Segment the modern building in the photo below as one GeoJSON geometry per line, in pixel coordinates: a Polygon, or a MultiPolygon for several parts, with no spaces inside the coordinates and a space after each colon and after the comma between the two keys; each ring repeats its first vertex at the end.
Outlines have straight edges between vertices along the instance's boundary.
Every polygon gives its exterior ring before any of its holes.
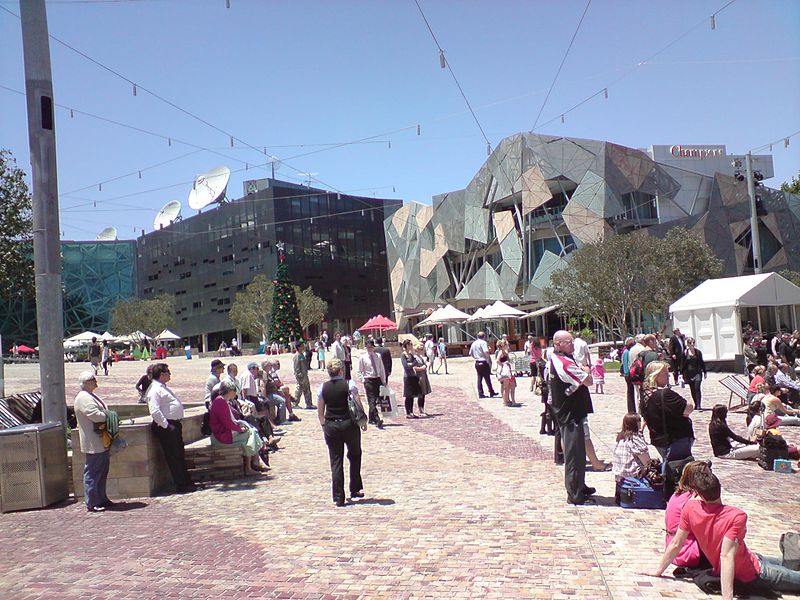
{"type": "MultiPolygon", "coordinates": [[[[726,276],[753,273],[750,240],[750,210],[742,156],[729,155],[724,145],[679,145],[653,146],[647,150],[624,147],[610,142],[522,133],[503,139],[465,188],[433,197],[431,205],[408,203],[384,221],[393,304],[398,319],[448,301],[463,309],[499,299],[533,309],[538,307],[551,273],[568,264],[570,253],[581,245],[609,236],[640,230],[660,236],[673,226],[682,226],[700,235],[723,260],[726,276]]],[[[763,268],[769,271],[787,268],[800,271],[800,197],[760,185],[757,194],[763,268]]],[[[754,171],[765,180],[773,176],[771,155],[754,156],[754,171]]]]}
{"type": "MultiPolygon", "coordinates": [[[[61,241],[64,324],[65,337],[85,331],[103,332],[111,329],[111,314],[117,301],[131,298],[136,295],[136,242],[132,240],[115,240],[111,241],[61,241]]],[[[18,298],[13,300],[3,299],[0,303],[0,331],[5,341],[32,344],[37,344],[36,309],[34,298],[18,298]]]]}
{"type": "Polygon", "coordinates": [[[203,212],[174,222],[166,227],[139,237],[137,241],[138,297],[149,298],[163,294],[174,295],[176,303],[176,332],[203,349],[216,348],[222,339],[229,342],[236,334],[228,314],[236,294],[244,289],[256,275],[262,274],[271,279],[277,268],[276,242],[283,242],[292,280],[303,289],[309,286],[328,303],[327,327],[350,331],[378,312],[389,313],[390,303],[383,221],[403,205],[401,200],[380,199],[340,194],[273,179],[258,179],[244,182],[245,195],[239,199],[213,205],[203,212]]]}

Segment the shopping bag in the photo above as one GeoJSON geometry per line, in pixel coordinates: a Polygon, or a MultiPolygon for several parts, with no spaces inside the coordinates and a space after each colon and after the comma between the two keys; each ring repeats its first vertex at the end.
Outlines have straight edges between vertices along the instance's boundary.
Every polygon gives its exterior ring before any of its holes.
{"type": "Polygon", "coordinates": [[[379,396],[378,400],[381,417],[394,417],[398,415],[398,410],[395,392],[387,385],[381,385],[379,392],[379,396]]]}

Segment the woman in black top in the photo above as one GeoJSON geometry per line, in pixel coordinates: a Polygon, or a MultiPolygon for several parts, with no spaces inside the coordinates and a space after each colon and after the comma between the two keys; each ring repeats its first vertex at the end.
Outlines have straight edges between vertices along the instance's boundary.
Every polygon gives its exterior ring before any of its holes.
{"type": "Polygon", "coordinates": [[[661,455],[665,468],[668,461],[685,459],[690,456],[694,439],[692,422],[688,417],[694,409],[694,404],[667,387],[669,380],[669,363],[654,360],[647,367],[645,371],[644,392],[641,410],[650,435],[650,442],[661,455]]]}
{"type": "MultiPolygon", "coordinates": [[[[317,408],[319,421],[322,427],[329,454],[332,482],[332,494],[335,505],[339,507],[345,506],[344,481],[344,447],[347,446],[347,454],[350,466],[350,498],[364,498],[362,477],[360,472],[362,455],[361,446],[361,433],[357,424],[350,416],[348,400],[351,395],[357,403],[361,404],[357,388],[353,382],[343,378],[343,364],[341,360],[333,358],[326,367],[331,378],[321,386],[318,396],[317,408]]],[[[361,426],[361,430],[366,431],[366,421],[361,426]]]]}
{"type": "Polygon", "coordinates": [[[420,414],[424,414],[424,396],[422,392],[420,378],[427,368],[422,361],[419,361],[413,352],[413,343],[409,338],[402,342],[403,353],[401,355],[401,364],[404,373],[403,384],[403,393],[405,401],[405,407],[407,419],[418,418],[413,412],[414,398],[418,398],[419,410],[420,414]]]}
{"type": "Polygon", "coordinates": [[[734,433],[729,427],[726,421],[728,410],[726,406],[717,403],[712,410],[712,415],[709,425],[709,435],[714,455],[720,458],[743,459],[753,459],[758,458],[760,451],[759,445],[734,433]]]}
{"type": "Polygon", "coordinates": [[[695,409],[701,411],[701,387],[703,378],[707,376],[706,366],[703,357],[702,352],[696,348],[694,339],[687,336],[686,343],[686,349],[684,353],[682,373],[684,382],[689,385],[695,409]]]}

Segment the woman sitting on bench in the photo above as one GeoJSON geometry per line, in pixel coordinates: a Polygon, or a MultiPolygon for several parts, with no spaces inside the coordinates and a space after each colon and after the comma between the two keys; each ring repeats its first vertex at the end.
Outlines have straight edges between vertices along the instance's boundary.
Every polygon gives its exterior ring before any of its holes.
{"type": "Polygon", "coordinates": [[[260,455],[266,455],[266,446],[259,435],[256,429],[243,420],[235,420],[229,403],[237,394],[236,386],[231,381],[223,381],[219,386],[219,393],[213,400],[209,411],[210,415],[211,441],[212,446],[236,446],[241,447],[245,466],[245,470],[248,474],[265,472],[269,469],[261,462],[260,455]]]}

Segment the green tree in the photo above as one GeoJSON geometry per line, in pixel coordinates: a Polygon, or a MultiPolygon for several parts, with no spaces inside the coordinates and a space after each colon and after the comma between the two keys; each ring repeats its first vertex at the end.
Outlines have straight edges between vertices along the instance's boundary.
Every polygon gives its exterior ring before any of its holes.
{"type": "Polygon", "coordinates": [[[286,260],[279,262],[274,283],[270,339],[275,340],[282,344],[287,345],[291,342],[302,339],[303,333],[295,288],[290,277],[286,260]]]}
{"type": "Polygon", "coordinates": [[[229,313],[229,317],[234,327],[255,338],[267,340],[268,337],[274,292],[274,285],[265,275],[257,275],[243,291],[236,294],[229,313]]]}
{"type": "Polygon", "coordinates": [[[115,304],[112,314],[112,331],[118,335],[124,335],[137,331],[141,331],[153,337],[165,329],[172,329],[176,327],[175,310],[175,304],[174,297],[165,294],[149,299],[140,299],[136,298],[120,301],[115,304]]]}
{"type": "Polygon", "coordinates": [[[782,276],[791,282],[800,287],[800,272],[786,269],[778,272],[778,274],[782,276]]]}
{"type": "Polygon", "coordinates": [[[4,298],[34,297],[34,272],[32,268],[32,201],[25,179],[25,173],[18,168],[10,151],[4,149],[0,151],[0,288],[4,298]]]}
{"type": "Polygon", "coordinates": [[[326,301],[315,294],[311,285],[302,291],[299,286],[295,286],[295,290],[299,311],[301,327],[305,330],[312,324],[318,324],[322,322],[327,312],[328,306],[326,301]]]}
{"type": "Polygon", "coordinates": [[[788,192],[800,196],[800,172],[798,175],[792,178],[791,182],[783,182],[780,189],[785,192],[788,192]]]}

